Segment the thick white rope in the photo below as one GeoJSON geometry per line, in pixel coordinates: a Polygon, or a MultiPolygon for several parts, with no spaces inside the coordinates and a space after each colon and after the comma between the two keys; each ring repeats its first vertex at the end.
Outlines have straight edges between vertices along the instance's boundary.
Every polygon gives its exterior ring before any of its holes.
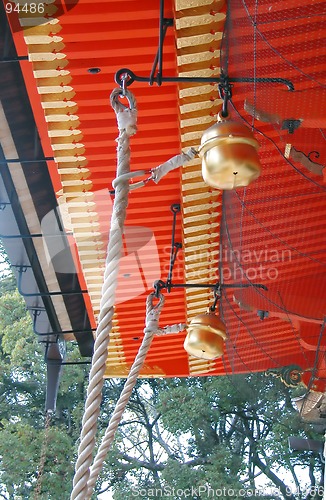
{"type": "MultiPolygon", "coordinates": [[[[88,482],[97,429],[97,423],[102,395],[105,367],[108,354],[109,335],[112,327],[112,320],[114,312],[115,294],[119,269],[119,262],[123,245],[122,236],[128,201],[129,186],[128,179],[117,183],[111,221],[108,248],[98,323],[95,342],[84,413],[82,424],[82,428],[73,484],[73,490],[71,494],[71,500],[87,500],[88,482]]],[[[137,114],[134,97],[128,92],[127,96],[131,109],[125,107],[119,100],[119,96],[123,94],[121,89],[115,89],[111,95],[111,104],[116,113],[119,130],[117,153],[117,178],[130,172],[130,154],[129,139],[136,131],[137,114]]]]}
{"type": "Polygon", "coordinates": [[[161,335],[171,333],[177,333],[185,329],[186,325],[181,323],[176,325],[168,326],[164,328],[159,328],[159,317],[164,304],[164,296],[160,294],[158,303],[154,306],[155,294],[151,293],[147,298],[146,305],[146,316],[144,332],[144,337],[125,384],[110,420],[101,444],[99,448],[92,467],[88,483],[88,494],[87,499],[91,497],[97,478],[103,466],[103,463],[113,441],[124,411],[127,405],[136,382],[155,334],[161,335]]]}
{"type": "MultiPolygon", "coordinates": [[[[123,230],[130,187],[128,179],[137,176],[141,173],[130,173],[130,156],[129,139],[136,131],[136,123],[137,115],[134,98],[129,91],[126,92],[116,88],[111,95],[111,104],[116,113],[119,128],[117,177],[114,182],[115,196],[111,221],[109,240],[100,308],[99,321],[97,330],[84,414],[82,424],[81,441],[79,446],[71,500],[89,500],[92,495],[97,478],[102,468],[104,460],[112,443],[123,413],[129,399],[155,334],[177,333],[185,329],[186,325],[182,323],[162,328],[158,325],[159,317],[165,298],[160,294],[158,304],[153,306],[154,293],[150,294],[147,300],[146,317],[146,323],[143,340],[100,446],[91,468],[93,453],[104,380],[105,366],[108,354],[109,335],[112,327],[112,319],[114,312],[115,294],[119,269],[119,260],[121,255],[123,230]],[[119,100],[120,95],[126,96],[131,108],[124,107],[119,100]]],[[[197,153],[193,148],[186,153],[182,153],[172,158],[165,163],[153,169],[151,178],[157,183],[165,175],[170,171],[192,160],[197,153]]]]}

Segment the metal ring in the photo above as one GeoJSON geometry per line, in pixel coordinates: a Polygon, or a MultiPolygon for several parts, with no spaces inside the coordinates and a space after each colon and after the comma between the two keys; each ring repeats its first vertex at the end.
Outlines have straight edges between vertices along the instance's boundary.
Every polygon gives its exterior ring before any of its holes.
{"type": "Polygon", "coordinates": [[[122,89],[124,80],[122,75],[126,75],[125,80],[125,87],[127,87],[131,85],[135,80],[134,75],[135,77],[134,73],[127,68],[123,68],[119,70],[118,70],[115,75],[115,81],[122,89]]]}
{"type": "Polygon", "coordinates": [[[123,74],[121,78],[122,80],[122,93],[125,98],[126,94],[126,81],[128,77],[128,76],[125,72],[124,76],[123,74]]]}

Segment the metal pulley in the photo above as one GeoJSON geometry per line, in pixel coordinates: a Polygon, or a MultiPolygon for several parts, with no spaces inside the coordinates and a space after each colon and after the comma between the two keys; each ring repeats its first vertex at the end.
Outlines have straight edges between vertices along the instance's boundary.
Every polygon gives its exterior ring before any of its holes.
{"type": "Polygon", "coordinates": [[[204,132],[199,149],[199,154],[202,159],[202,175],[205,182],[212,187],[223,190],[229,190],[240,187],[246,186],[259,177],[261,170],[261,166],[257,151],[259,145],[250,129],[242,123],[225,117],[225,119],[220,112],[218,116],[218,121],[204,132]]]}
{"type": "Polygon", "coordinates": [[[224,323],[216,316],[214,312],[206,312],[208,313],[201,314],[192,319],[187,330],[188,332],[184,344],[185,350],[191,355],[201,359],[212,360],[222,356],[224,352],[224,342],[226,338],[226,329],[224,323]]]}

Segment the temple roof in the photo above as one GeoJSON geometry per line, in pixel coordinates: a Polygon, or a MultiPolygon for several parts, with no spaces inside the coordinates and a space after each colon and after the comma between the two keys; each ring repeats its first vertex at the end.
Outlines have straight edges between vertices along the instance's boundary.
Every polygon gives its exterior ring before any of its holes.
{"type": "MultiPolygon", "coordinates": [[[[169,271],[173,213],[170,206],[181,206],[176,218],[175,242],[182,244],[173,267],[173,283],[222,284],[219,311],[228,331],[224,357],[211,361],[190,357],[183,347],[186,332],[154,338],[141,376],[217,375],[272,370],[290,365],[310,389],[325,390],[326,373],[323,358],[326,346],[323,334],[326,308],[325,195],[324,169],[326,153],[325,131],[326,21],[326,2],[295,0],[260,1],[165,0],[164,19],[171,19],[163,42],[163,84],[135,81],[129,88],[136,96],[138,111],[138,132],[131,140],[131,169],[149,171],[188,147],[198,148],[203,132],[214,123],[222,104],[217,82],[168,82],[165,77],[217,78],[227,74],[233,87],[228,109],[231,117],[249,125],[260,145],[261,176],[248,187],[222,192],[207,185],[202,178],[200,157],[165,176],[158,185],[151,182],[130,192],[124,240],[125,255],[121,258],[115,313],[106,376],[126,376],[139,346],[143,333],[146,298],[156,280],[166,280],[169,271]]],[[[108,236],[114,193],[112,185],[116,170],[117,121],[109,102],[116,71],[127,67],[138,76],[149,77],[158,48],[160,4],[159,0],[87,1],[56,2],[44,1],[44,12],[1,12],[1,52],[2,56],[0,121],[1,125],[0,232],[41,342],[77,340],[82,356],[90,356],[99,311],[108,236]]],[[[159,322],[163,325],[190,321],[214,302],[212,288],[171,288],[159,322]]]]}

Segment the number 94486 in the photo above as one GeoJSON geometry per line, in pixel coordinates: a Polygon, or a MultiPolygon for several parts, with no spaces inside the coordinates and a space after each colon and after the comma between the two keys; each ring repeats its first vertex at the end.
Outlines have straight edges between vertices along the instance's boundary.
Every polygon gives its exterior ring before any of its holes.
{"type": "Polygon", "coordinates": [[[36,13],[43,14],[45,10],[45,6],[44,3],[35,2],[27,3],[20,3],[6,2],[5,7],[6,12],[9,14],[13,12],[21,13],[27,13],[34,14],[36,13]]]}

